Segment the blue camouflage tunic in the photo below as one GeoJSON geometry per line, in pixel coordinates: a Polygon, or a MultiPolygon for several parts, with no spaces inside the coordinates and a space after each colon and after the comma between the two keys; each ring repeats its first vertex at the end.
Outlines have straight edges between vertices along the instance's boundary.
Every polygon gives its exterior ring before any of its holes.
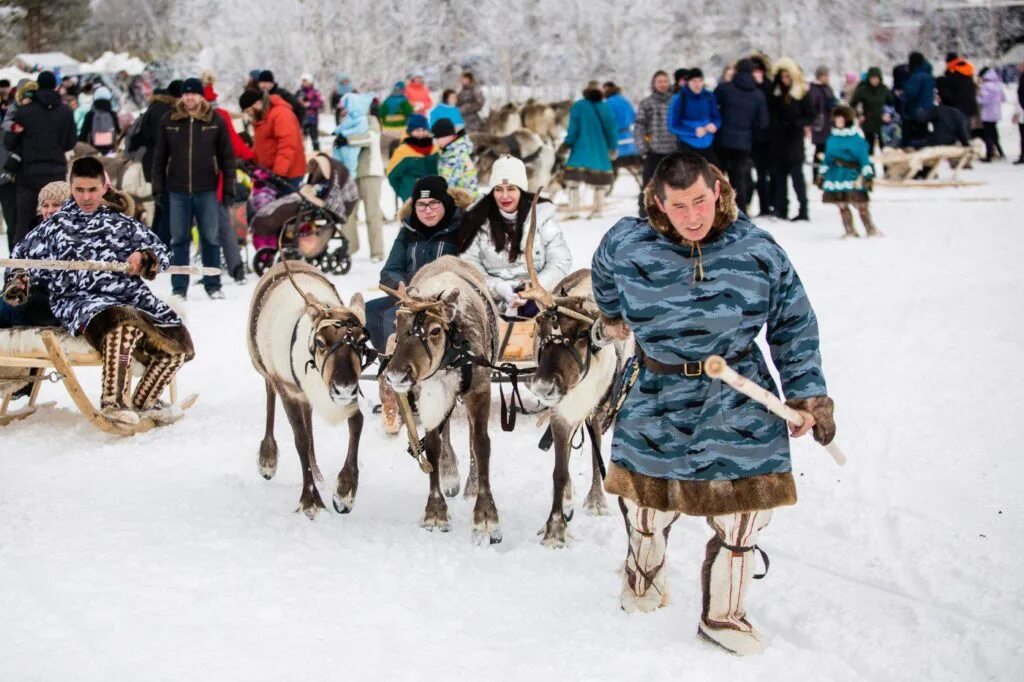
{"type": "MultiPolygon", "coordinates": [[[[16,258],[87,261],[124,262],[133,252],[150,250],[156,257],[161,271],[169,265],[167,249],[145,225],[104,205],[91,214],[84,213],[73,200],[68,200],[58,213],[32,230],[15,248],[12,256],[16,258]]],[[[55,316],[72,335],[80,335],[96,315],[112,306],[129,306],[143,312],[155,326],[182,326],[182,321],[165,302],[157,298],[141,278],[115,272],[59,270],[28,270],[33,285],[46,284],[49,291],[51,308],[55,316]]]]}
{"type": "MultiPolygon", "coordinates": [[[[719,235],[701,242],[704,279],[694,276],[697,256],[690,245],[671,240],[665,214],[650,216],[661,223],[660,231],[646,219],[623,218],[604,237],[593,258],[592,272],[594,296],[603,315],[627,320],[642,351],[657,362],[674,365],[701,360],[714,353],[732,359],[754,348],[733,366],[737,372],[778,393],[762,353],[754,344],[761,329],[767,327],[767,340],[788,399],[826,395],[816,319],[798,275],[785,252],[772,237],[733,210],[719,235]]],[[[716,380],[654,373],[643,367],[617,418],[612,447],[612,462],[634,474],[677,481],[730,481],[774,474],[786,474],[788,489],[792,486],[787,424],[758,403],[716,380]]],[[[767,507],[795,502],[795,493],[784,493],[764,502],[767,507]]]]}

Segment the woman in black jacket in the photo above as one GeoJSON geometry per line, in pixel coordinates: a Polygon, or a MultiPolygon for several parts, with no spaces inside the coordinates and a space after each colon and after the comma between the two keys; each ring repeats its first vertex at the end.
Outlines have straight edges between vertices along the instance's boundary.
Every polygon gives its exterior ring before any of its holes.
{"type": "Polygon", "coordinates": [[[788,219],[788,195],[787,178],[791,179],[799,204],[799,212],[794,221],[809,220],[806,184],[803,173],[805,137],[813,115],[807,96],[808,89],[798,66],[788,59],[778,61],[772,94],[769,103],[769,125],[770,153],[773,163],[772,188],[774,216],[784,219],[788,219]]]}

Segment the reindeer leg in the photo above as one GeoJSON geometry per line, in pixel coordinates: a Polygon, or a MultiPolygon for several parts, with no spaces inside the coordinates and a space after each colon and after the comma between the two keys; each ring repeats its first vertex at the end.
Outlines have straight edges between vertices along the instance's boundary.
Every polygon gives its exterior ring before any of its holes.
{"type": "Polygon", "coordinates": [[[471,453],[470,462],[470,466],[463,497],[468,500],[476,497],[478,492],[478,474],[476,458],[471,453]]]}
{"type": "MultiPolygon", "coordinates": [[[[309,445],[308,455],[310,467],[315,480],[318,482],[323,482],[324,478],[318,466],[315,454],[314,441],[311,434],[309,445]]],[[[310,405],[304,412],[303,417],[305,422],[307,433],[313,434],[312,419],[312,411],[310,405]]]]}
{"type": "Polygon", "coordinates": [[[480,544],[487,542],[491,544],[501,543],[502,537],[498,514],[491,491],[489,477],[490,441],[487,429],[488,425],[490,405],[490,391],[488,378],[481,381],[478,377],[478,386],[481,382],[486,387],[482,391],[478,389],[469,393],[466,398],[469,417],[471,453],[477,467],[478,490],[474,511],[474,528],[473,533],[474,541],[480,544]]]}
{"type": "Polygon", "coordinates": [[[448,533],[451,529],[450,518],[446,501],[441,491],[439,465],[441,445],[440,433],[435,429],[428,432],[425,439],[426,456],[433,468],[429,476],[429,494],[424,516],[421,526],[431,531],[437,529],[448,533]]]}
{"type": "Polygon", "coordinates": [[[265,434],[260,446],[258,466],[260,474],[269,481],[276,473],[278,454],[278,447],[274,435],[275,412],[276,402],[274,389],[270,381],[266,381],[266,394],[267,398],[265,434]]]}
{"type": "Polygon", "coordinates": [[[591,419],[586,422],[587,433],[590,437],[592,452],[592,484],[583,504],[584,510],[589,514],[595,516],[602,516],[610,514],[606,503],[601,473],[602,461],[601,446],[602,436],[598,419],[591,419]]]}
{"type": "Polygon", "coordinates": [[[551,423],[553,433],[555,450],[555,462],[553,472],[553,489],[552,508],[545,526],[541,532],[543,535],[542,544],[548,547],[555,548],[565,547],[567,543],[567,522],[571,517],[571,513],[567,515],[564,510],[565,501],[567,490],[571,488],[571,483],[569,475],[569,462],[571,451],[571,442],[572,430],[569,424],[559,417],[553,417],[551,423]]]}
{"type": "Polygon", "coordinates": [[[460,491],[460,477],[458,469],[458,462],[450,440],[450,419],[445,424],[440,438],[441,442],[440,465],[441,484],[443,492],[446,497],[456,497],[460,491]]]}
{"type": "Polygon", "coordinates": [[[303,487],[297,511],[305,513],[312,521],[320,510],[325,508],[316,486],[310,461],[310,456],[312,452],[311,409],[308,403],[301,402],[288,397],[281,397],[293,432],[296,449],[299,455],[303,478],[303,487]]]}
{"type": "Polygon", "coordinates": [[[348,419],[349,433],[349,444],[346,460],[343,467],[337,476],[336,485],[336,490],[333,500],[334,507],[338,513],[346,514],[352,510],[358,487],[359,470],[358,465],[358,455],[360,438],[364,420],[361,412],[357,412],[348,419]]]}

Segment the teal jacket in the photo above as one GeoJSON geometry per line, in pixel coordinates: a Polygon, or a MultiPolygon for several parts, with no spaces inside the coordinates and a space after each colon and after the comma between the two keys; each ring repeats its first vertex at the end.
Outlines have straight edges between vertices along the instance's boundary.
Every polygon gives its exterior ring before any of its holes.
{"type": "Polygon", "coordinates": [[[870,160],[868,143],[858,128],[833,129],[826,141],[824,158],[818,170],[823,180],[822,188],[825,193],[860,191],[868,191],[863,179],[873,177],[874,171],[870,160]]]}
{"type": "Polygon", "coordinates": [[[614,169],[608,153],[616,151],[618,144],[618,134],[614,115],[606,103],[589,99],[581,99],[573,104],[570,111],[569,127],[564,143],[572,148],[566,166],[610,172],[614,169]]]}

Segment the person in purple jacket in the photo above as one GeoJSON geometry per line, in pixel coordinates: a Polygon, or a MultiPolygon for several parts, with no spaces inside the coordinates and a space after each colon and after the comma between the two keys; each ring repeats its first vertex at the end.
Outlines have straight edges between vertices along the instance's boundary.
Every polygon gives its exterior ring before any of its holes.
{"type": "Polygon", "coordinates": [[[1005,158],[999,139],[997,126],[1001,118],[1002,110],[1002,105],[1006,98],[1004,88],[997,72],[993,69],[986,67],[981,72],[982,83],[977,96],[977,101],[980,106],[980,116],[983,126],[983,137],[986,148],[986,156],[982,161],[991,163],[996,153],[1001,158],[1005,158]]]}

